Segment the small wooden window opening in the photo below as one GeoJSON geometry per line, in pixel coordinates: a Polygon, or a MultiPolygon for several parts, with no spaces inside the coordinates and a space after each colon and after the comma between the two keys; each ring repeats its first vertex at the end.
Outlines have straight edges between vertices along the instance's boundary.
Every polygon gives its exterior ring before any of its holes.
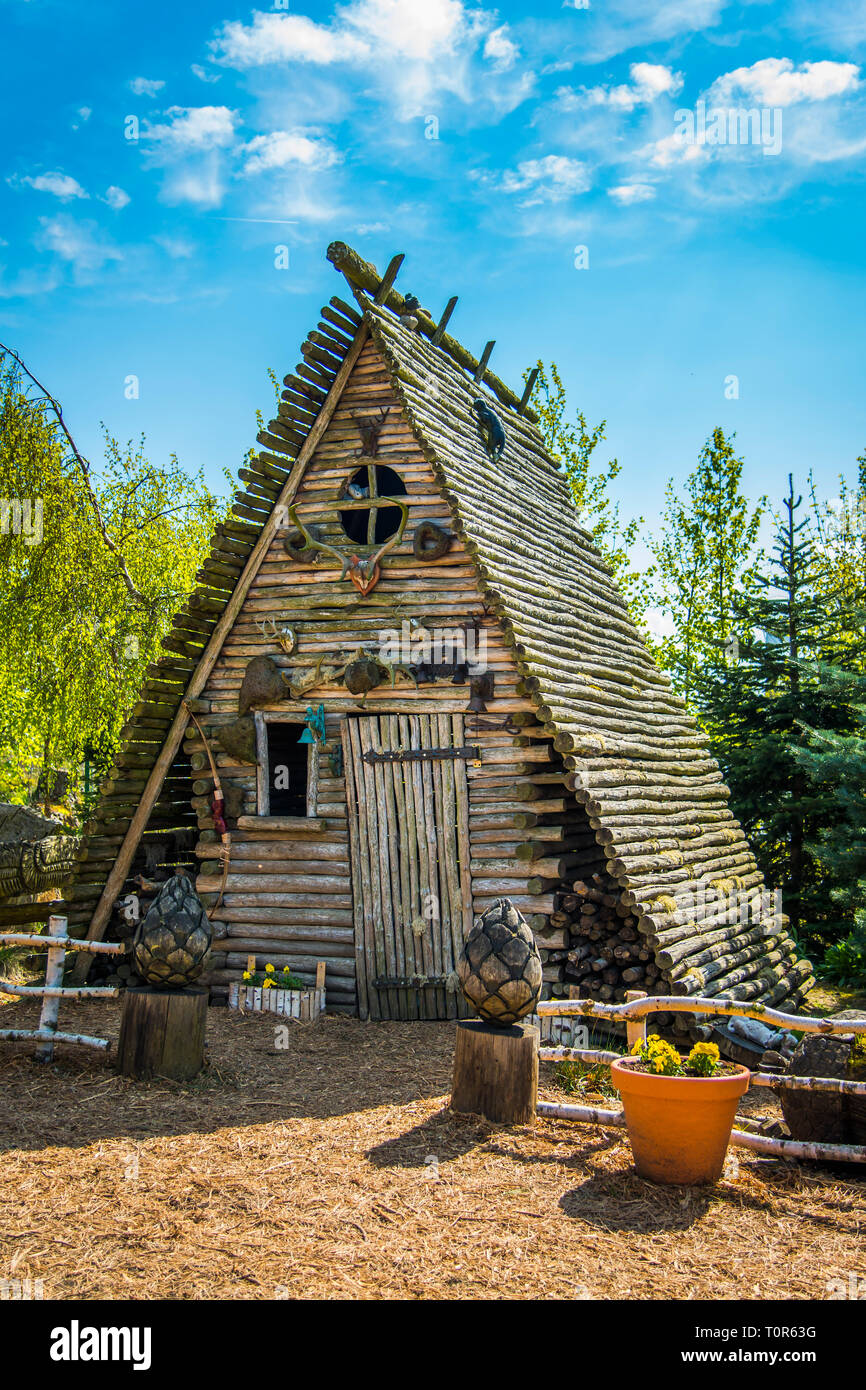
{"type": "Polygon", "coordinates": [[[256,712],[257,752],[257,812],[260,817],[302,818],[315,816],[318,766],[317,748],[314,744],[298,742],[305,726],[301,719],[289,720],[263,712],[256,712]]]}
{"type": "MultiPolygon", "coordinates": [[[[401,521],[401,511],[395,507],[373,507],[340,511],[340,520],[347,537],[357,545],[373,547],[389,539],[397,531],[401,521]]],[[[345,492],[346,497],[355,500],[400,497],[406,496],[407,491],[405,483],[395,470],[385,464],[362,465],[347,482],[345,492]]]]}

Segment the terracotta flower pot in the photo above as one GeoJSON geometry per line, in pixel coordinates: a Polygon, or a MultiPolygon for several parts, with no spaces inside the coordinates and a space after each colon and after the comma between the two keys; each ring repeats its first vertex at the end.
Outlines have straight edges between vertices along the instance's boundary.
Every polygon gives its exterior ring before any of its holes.
{"type": "Polygon", "coordinates": [[[641,1177],[657,1183],[683,1185],[713,1184],[721,1177],[739,1098],[748,1089],[750,1072],[740,1065],[736,1073],[707,1078],[664,1076],[635,1070],[633,1061],[623,1059],[611,1065],[611,1080],[622,1096],[626,1121],[637,1172],[641,1177]]]}

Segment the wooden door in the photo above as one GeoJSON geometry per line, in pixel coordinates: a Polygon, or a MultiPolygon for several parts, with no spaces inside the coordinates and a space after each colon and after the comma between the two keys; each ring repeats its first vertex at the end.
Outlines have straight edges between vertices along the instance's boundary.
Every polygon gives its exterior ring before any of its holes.
{"type": "Polygon", "coordinates": [[[465,1015],[462,997],[454,988],[453,972],[466,934],[472,925],[466,760],[453,752],[464,747],[463,715],[381,714],[346,718],[342,727],[349,817],[359,1006],[361,1016],[377,1019],[447,1019],[465,1015]]]}

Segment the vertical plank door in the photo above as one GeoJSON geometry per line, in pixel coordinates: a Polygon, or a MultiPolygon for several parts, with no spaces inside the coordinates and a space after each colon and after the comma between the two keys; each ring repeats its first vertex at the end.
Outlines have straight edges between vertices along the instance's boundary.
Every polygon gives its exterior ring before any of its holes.
{"type": "Polygon", "coordinates": [[[461,996],[448,984],[473,918],[468,844],[468,787],[465,760],[437,755],[465,745],[462,714],[383,714],[347,717],[342,724],[349,818],[359,1007],[362,1018],[407,1020],[456,1018],[466,1013],[461,996]],[[369,752],[392,755],[385,761],[365,761],[369,752]],[[432,758],[411,758],[419,750],[430,750],[432,758]]]}

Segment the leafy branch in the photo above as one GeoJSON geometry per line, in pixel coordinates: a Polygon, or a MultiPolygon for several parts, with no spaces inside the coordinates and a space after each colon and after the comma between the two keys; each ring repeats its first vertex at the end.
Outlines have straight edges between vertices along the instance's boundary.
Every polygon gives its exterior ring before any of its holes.
{"type": "Polygon", "coordinates": [[[107,549],[114,555],[123,581],[130,596],[136,604],[145,609],[150,608],[147,600],[134,583],[129,573],[123,554],[110,535],[92,485],[90,464],[80,452],[63,416],[62,408],[56,399],[30,370],[15,351],[0,342],[0,353],[7,355],[16,362],[20,369],[41,394],[56,419],[57,423],[66,439],[79,470],[97,525],[107,549]]]}

